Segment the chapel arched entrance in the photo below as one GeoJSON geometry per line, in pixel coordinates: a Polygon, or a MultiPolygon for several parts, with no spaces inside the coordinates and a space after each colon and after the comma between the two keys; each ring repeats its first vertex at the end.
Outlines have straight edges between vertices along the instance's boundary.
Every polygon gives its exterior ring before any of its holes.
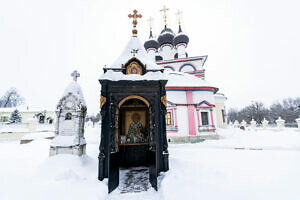
{"type": "Polygon", "coordinates": [[[144,166],[148,166],[151,164],[151,160],[149,154],[150,145],[152,140],[150,127],[152,123],[150,105],[148,101],[142,97],[138,96],[128,96],[121,100],[118,106],[117,114],[118,125],[117,129],[119,141],[119,156],[120,161],[119,166],[122,167],[144,166]]]}

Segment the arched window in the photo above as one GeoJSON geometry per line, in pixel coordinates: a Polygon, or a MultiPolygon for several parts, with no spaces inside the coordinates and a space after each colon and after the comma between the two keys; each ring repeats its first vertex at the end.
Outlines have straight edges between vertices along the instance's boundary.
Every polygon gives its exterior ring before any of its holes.
{"type": "Polygon", "coordinates": [[[66,113],[65,120],[71,120],[72,118],[72,114],[70,113],[66,113]]]}
{"type": "Polygon", "coordinates": [[[193,65],[189,64],[185,64],[181,66],[179,71],[182,72],[189,72],[196,71],[196,69],[193,65]]]}
{"type": "Polygon", "coordinates": [[[164,69],[167,71],[175,71],[173,67],[169,66],[165,66],[164,69]]]}
{"type": "Polygon", "coordinates": [[[166,125],[172,125],[171,115],[171,111],[169,112],[167,112],[166,117],[166,125]]]}

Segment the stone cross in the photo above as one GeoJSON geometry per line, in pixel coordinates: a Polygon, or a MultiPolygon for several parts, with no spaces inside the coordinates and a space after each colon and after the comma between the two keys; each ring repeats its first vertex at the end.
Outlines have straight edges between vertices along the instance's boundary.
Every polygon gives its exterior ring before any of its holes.
{"type": "Polygon", "coordinates": [[[137,21],[138,18],[142,18],[142,15],[141,14],[137,14],[137,12],[139,11],[135,10],[134,9],[133,14],[129,14],[128,16],[129,18],[133,18],[133,23],[132,21],[133,27],[132,33],[134,34],[137,34],[136,26],[138,22],[137,21]]]}
{"type": "Polygon", "coordinates": [[[80,73],[76,70],[72,72],[71,75],[72,76],[74,81],[76,82],[78,77],[80,77],[80,73]]]}
{"type": "Polygon", "coordinates": [[[170,9],[166,8],[165,4],[163,7],[164,8],[159,11],[163,12],[163,16],[165,25],[167,26],[167,11],[170,9]]]}

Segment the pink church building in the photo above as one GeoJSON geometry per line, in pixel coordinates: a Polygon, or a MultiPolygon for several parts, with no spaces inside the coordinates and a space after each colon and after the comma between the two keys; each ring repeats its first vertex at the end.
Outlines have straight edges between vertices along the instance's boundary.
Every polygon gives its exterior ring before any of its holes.
{"type": "Polygon", "coordinates": [[[205,71],[204,66],[207,56],[188,57],[186,50],[189,42],[189,37],[183,33],[180,23],[177,35],[166,25],[159,35],[157,39],[154,38],[150,29],[150,38],[143,44],[148,54],[156,64],[164,67],[168,82],[166,86],[167,96],[167,109],[166,120],[168,136],[194,136],[206,134],[213,134],[217,127],[222,127],[226,126],[225,105],[226,97],[222,94],[217,92],[220,90],[208,83],[205,79],[205,71]]]}

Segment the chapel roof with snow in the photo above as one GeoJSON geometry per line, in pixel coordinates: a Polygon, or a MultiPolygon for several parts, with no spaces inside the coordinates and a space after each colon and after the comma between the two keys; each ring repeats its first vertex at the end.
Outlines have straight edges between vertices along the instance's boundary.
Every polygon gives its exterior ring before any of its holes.
{"type": "MultiPolygon", "coordinates": [[[[146,51],[143,44],[138,37],[136,28],[138,15],[136,10],[134,10],[134,15],[128,15],[133,17],[133,28],[132,32],[133,34],[130,38],[127,44],[121,54],[113,63],[109,65],[104,67],[104,74],[101,75],[99,80],[108,80],[113,81],[128,80],[132,81],[149,80],[167,80],[163,72],[164,68],[155,63],[155,61],[151,59],[150,55],[146,51]]],[[[145,45],[150,48],[158,49],[158,42],[154,40],[151,31],[150,33],[149,41],[145,45]]]]}
{"type": "Polygon", "coordinates": [[[103,67],[105,68],[103,69],[122,69],[130,59],[135,58],[139,60],[140,62],[144,64],[147,70],[162,70],[163,68],[152,61],[150,57],[143,46],[142,43],[139,38],[135,35],[133,35],[129,40],[126,46],[121,54],[111,65],[103,67]]]}

